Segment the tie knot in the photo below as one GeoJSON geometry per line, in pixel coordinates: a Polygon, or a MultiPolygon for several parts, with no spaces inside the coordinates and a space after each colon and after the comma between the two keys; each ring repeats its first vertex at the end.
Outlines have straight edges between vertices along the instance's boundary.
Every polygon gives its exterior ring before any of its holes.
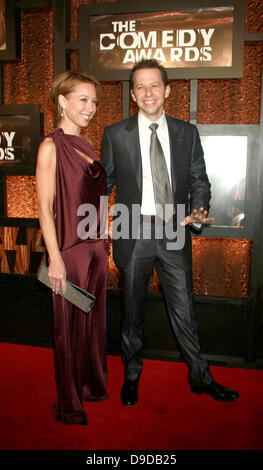
{"type": "Polygon", "coordinates": [[[154,123],[149,126],[149,127],[153,133],[156,133],[157,127],[158,129],[158,124],[154,123]]]}

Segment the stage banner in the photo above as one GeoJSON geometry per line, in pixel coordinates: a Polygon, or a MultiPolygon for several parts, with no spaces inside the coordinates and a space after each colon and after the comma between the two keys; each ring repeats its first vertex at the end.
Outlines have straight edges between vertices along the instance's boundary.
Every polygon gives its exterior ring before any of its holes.
{"type": "Polygon", "coordinates": [[[155,59],[159,62],[168,70],[169,78],[199,78],[242,77],[244,38],[244,2],[235,0],[229,1],[186,1],[178,2],[163,1],[161,5],[154,7],[155,2],[143,2],[143,6],[135,2],[126,2],[115,4],[81,5],[79,14],[80,24],[80,68],[88,70],[102,80],[127,79],[129,71],[135,63],[143,59],[155,59]]]}

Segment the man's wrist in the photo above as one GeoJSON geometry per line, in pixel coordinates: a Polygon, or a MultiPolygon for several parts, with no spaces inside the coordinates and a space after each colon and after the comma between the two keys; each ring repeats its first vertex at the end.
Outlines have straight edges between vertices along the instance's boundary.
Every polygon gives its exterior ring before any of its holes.
{"type": "Polygon", "coordinates": [[[191,224],[194,228],[198,229],[201,229],[202,225],[202,223],[192,222],[191,224]]]}

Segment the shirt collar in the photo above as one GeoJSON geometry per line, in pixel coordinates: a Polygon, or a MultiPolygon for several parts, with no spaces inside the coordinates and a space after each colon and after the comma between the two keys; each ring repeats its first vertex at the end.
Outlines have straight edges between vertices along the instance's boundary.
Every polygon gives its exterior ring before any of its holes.
{"type": "MultiPolygon", "coordinates": [[[[139,111],[138,114],[138,120],[139,126],[143,126],[145,128],[149,128],[150,125],[154,123],[150,120],[139,111]]],[[[167,128],[167,124],[166,120],[165,113],[163,112],[161,117],[156,122],[160,128],[161,129],[165,131],[167,128]]]]}

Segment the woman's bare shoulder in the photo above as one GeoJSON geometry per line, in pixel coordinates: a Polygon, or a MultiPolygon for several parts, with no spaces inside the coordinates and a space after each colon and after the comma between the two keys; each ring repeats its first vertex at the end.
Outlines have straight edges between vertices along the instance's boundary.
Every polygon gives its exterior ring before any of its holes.
{"type": "Polygon", "coordinates": [[[45,137],[39,146],[37,158],[37,166],[43,168],[53,167],[56,163],[56,147],[51,137],[45,137]]]}
{"type": "Polygon", "coordinates": [[[39,146],[39,150],[51,152],[53,152],[55,149],[56,148],[53,140],[51,137],[45,137],[42,142],[41,142],[39,146]]]}
{"type": "Polygon", "coordinates": [[[41,143],[40,143],[38,151],[38,156],[43,157],[41,156],[48,158],[54,158],[56,155],[56,147],[51,137],[45,137],[41,143]]]}

